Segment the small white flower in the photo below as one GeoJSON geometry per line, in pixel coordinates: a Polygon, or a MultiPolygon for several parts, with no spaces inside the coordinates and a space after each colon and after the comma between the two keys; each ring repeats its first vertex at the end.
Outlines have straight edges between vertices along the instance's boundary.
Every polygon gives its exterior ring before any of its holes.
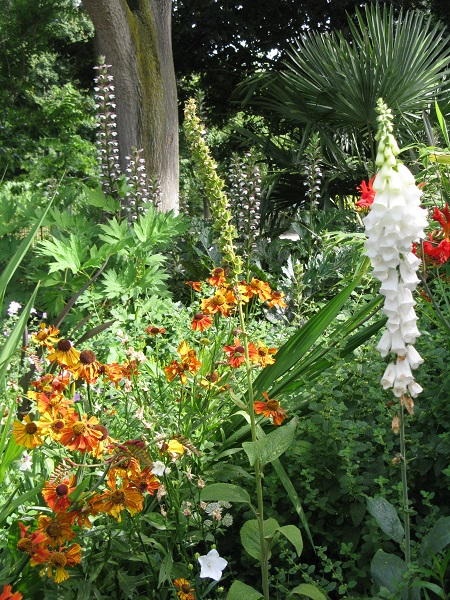
{"type": "Polygon", "coordinates": [[[161,461],[154,461],[153,464],[151,471],[154,475],[159,476],[167,475],[169,474],[171,470],[169,467],[165,466],[163,462],[161,461]]]}
{"type": "Polygon", "coordinates": [[[9,304],[9,306],[7,310],[8,315],[11,316],[17,314],[20,309],[22,306],[20,303],[13,301],[9,304]]]}
{"type": "Polygon", "coordinates": [[[19,470],[23,472],[32,470],[32,459],[31,455],[26,452],[24,452],[22,456],[22,458],[19,464],[19,470]]]}
{"type": "Polygon", "coordinates": [[[222,572],[226,567],[228,563],[225,559],[221,558],[216,550],[212,548],[207,555],[201,556],[198,559],[201,569],[200,578],[210,578],[216,581],[220,580],[222,576],[222,572]]]}

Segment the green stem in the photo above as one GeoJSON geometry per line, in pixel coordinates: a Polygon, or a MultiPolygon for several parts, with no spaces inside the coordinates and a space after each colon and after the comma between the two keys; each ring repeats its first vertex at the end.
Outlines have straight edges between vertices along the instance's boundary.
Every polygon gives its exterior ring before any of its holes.
{"type": "MultiPolygon", "coordinates": [[[[264,514],[263,491],[262,483],[263,475],[262,468],[259,459],[257,458],[254,466],[256,483],[257,503],[257,518],[259,534],[261,562],[261,572],[264,600],[269,600],[269,586],[268,557],[264,535],[264,514]]],[[[250,422],[252,442],[256,442],[257,438],[256,423],[254,408],[254,401],[253,386],[251,372],[251,363],[249,358],[248,345],[248,336],[246,330],[245,321],[242,303],[238,303],[239,316],[242,333],[245,356],[246,373],[248,390],[248,410],[250,422]]]]}
{"type": "MultiPolygon", "coordinates": [[[[400,401],[400,426],[399,433],[400,439],[401,469],[402,491],[403,513],[403,522],[405,534],[405,546],[404,551],[405,561],[408,567],[411,561],[411,546],[410,515],[410,511],[408,493],[407,470],[405,432],[405,417],[403,404],[400,401]]],[[[408,586],[408,600],[411,600],[411,594],[412,590],[408,586]]]]}

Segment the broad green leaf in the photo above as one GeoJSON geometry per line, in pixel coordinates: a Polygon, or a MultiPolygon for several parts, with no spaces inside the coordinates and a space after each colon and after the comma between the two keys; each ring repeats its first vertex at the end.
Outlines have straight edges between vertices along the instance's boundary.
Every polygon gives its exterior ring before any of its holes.
{"type": "Polygon", "coordinates": [[[280,527],[280,531],[294,546],[296,550],[298,558],[302,555],[303,548],[303,541],[302,537],[301,532],[297,526],[293,525],[288,525],[280,527]]]}
{"type": "Polygon", "coordinates": [[[1,310],[6,289],[8,284],[34,240],[37,231],[42,224],[51,206],[55,195],[53,197],[40,217],[32,227],[27,235],[22,242],[4,270],[0,277],[0,310],[1,310]]]}
{"type": "Polygon", "coordinates": [[[238,502],[250,504],[250,496],[246,490],[234,484],[222,483],[208,485],[201,492],[201,500],[206,501],[219,501],[238,502]]]}
{"type": "Polygon", "coordinates": [[[394,506],[382,497],[374,497],[376,498],[367,497],[367,507],[369,512],[375,519],[381,530],[391,539],[400,544],[405,536],[404,530],[394,506]]]}
{"type": "Polygon", "coordinates": [[[263,595],[252,587],[236,579],[231,586],[227,595],[226,600],[258,600],[263,599],[263,595]]]}
{"type": "Polygon", "coordinates": [[[312,600],[327,600],[327,597],[319,590],[315,586],[311,584],[304,584],[297,586],[292,590],[288,597],[289,598],[294,594],[306,596],[312,600]]]}
{"type": "Polygon", "coordinates": [[[377,552],[372,560],[371,567],[371,571],[374,581],[378,586],[382,586],[388,589],[392,593],[396,592],[403,580],[403,576],[407,571],[407,565],[402,559],[395,555],[386,553],[380,549],[377,552]]]}
{"type": "Polygon", "coordinates": [[[249,459],[250,465],[253,466],[258,458],[262,466],[271,462],[283,454],[291,445],[294,438],[296,425],[296,420],[294,417],[290,422],[283,426],[279,426],[273,431],[254,442],[244,442],[242,445],[249,459]]]}
{"type": "MultiPolygon", "coordinates": [[[[253,519],[245,522],[240,532],[241,543],[249,555],[261,562],[261,550],[258,520],[253,519]]],[[[274,535],[280,528],[278,523],[274,518],[270,518],[264,521],[264,529],[265,547],[263,550],[263,557],[267,553],[270,558],[270,543],[274,535]]]]}
{"type": "Polygon", "coordinates": [[[422,540],[419,553],[421,562],[426,563],[430,562],[433,556],[436,555],[444,549],[450,544],[450,517],[441,517],[434,525],[430,531],[426,534],[422,540]]]}

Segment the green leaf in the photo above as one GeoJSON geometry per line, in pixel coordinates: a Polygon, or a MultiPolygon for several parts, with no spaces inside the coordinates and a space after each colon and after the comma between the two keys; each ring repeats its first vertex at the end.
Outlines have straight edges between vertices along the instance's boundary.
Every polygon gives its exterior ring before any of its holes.
{"type": "Polygon", "coordinates": [[[216,484],[212,484],[204,488],[201,492],[201,500],[206,501],[219,501],[238,502],[250,504],[250,496],[246,490],[234,484],[222,483],[218,483],[216,484]]]}
{"type": "MultiPolygon", "coordinates": [[[[253,519],[245,522],[240,532],[241,541],[244,548],[250,556],[261,562],[261,550],[259,530],[258,520],[253,519]]],[[[264,521],[264,530],[265,546],[263,550],[263,557],[267,553],[270,558],[270,544],[274,535],[280,528],[278,523],[274,518],[270,518],[264,521]]]]}
{"type": "Polygon", "coordinates": [[[280,533],[284,535],[294,546],[296,550],[298,558],[302,555],[303,548],[303,541],[302,537],[301,532],[297,526],[293,525],[288,525],[280,527],[280,533]]]}
{"type": "Polygon", "coordinates": [[[433,556],[437,554],[450,544],[450,517],[441,517],[434,525],[430,531],[426,534],[422,540],[419,553],[420,558],[422,563],[430,562],[433,556]]]}
{"type": "Polygon", "coordinates": [[[288,597],[289,598],[294,594],[302,595],[307,597],[313,600],[327,600],[327,597],[319,590],[315,586],[311,584],[304,584],[297,586],[292,590],[288,597]]]}
{"type": "Polygon", "coordinates": [[[255,463],[258,458],[262,466],[271,462],[283,454],[291,445],[294,438],[296,425],[296,420],[294,417],[290,422],[283,426],[279,426],[275,430],[254,442],[244,442],[242,445],[248,457],[252,467],[255,463]]]}
{"type": "Polygon", "coordinates": [[[14,353],[22,337],[29,315],[34,303],[39,286],[38,283],[30,299],[24,308],[7,340],[0,351],[0,391],[4,384],[4,377],[10,358],[14,353]]]}
{"type": "Polygon", "coordinates": [[[375,519],[381,530],[391,539],[400,544],[404,537],[404,530],[394,506],[382,497],[374,497],[376,498],[367,497],[367,507],[369,512],[375,519]]]}
{"type": "Polygon", "coordinates": [[[245,600],[259,600],[263,598],[263,595],[252,587],[236,579],[231,586],[227,595],[226,600],[241,600],[245,597],[245,600]]]}
{"type": "Polygon", "coordinates": [[[402,559],[395,555],[386,553],[382,549],[378,550],[373,559],[371,565],[371,571],[374,581],[378,586],[387,588],[391,593],[395,593],[401,584],[403,579],[403,575],[407,572],[407,565],[402,559]]]}
{"type": "Polygon", "coordinates": [[[27,235],[22,242],[4,270],[0,277],[0,310],[1,310],[6,289],[8,284],[34,240],[37,231],[41,226],[51,206],[55,196],[54,195],[49,204],[40,217],[32,227],[27,235]]]}
{"type": "Polygon", "coordinates": [[[158,588],[166,581],[171,581],[171,575],[173,567],[173,560],[172,556],[169,552],[164,558],[161,563],[160,569],[159,573],[158,588]]]}
{"type": "Polygon", "coordinates": [[[312,546],[314,547],[314,543],[312,537],[306,517],[302,507],[300,499],[295,488],[280,461],[277,459],[272,462],[272,466],[285,489],[297,513],[310,541],[312,546]]]}
{"type": "MultiPolygon", "coordinates": [[[[17,508],[23,504],[34,498],[37,498],[40,493],[42,489],[42,483],[41,485],[37,485],[32,489],[19,496],[16,500],[12,502],[8,501],[0,514],[0,526],[2,526],[4,522],[11,513],[17,508]]],[[[11,494],[9,501],[13,496],[11,494]]]]}
{"type": "Polygon", "coordinates": [[[271,389],[272,395],[277,396],[292,379],[292,375],[289,371],[304,358],[307,353],[314,345],[318,339],[331,324],[361,280],[369,264],[366,258],[361,264],[355,279],[345,288],[331,300],[295,334],[277,351],[275,363],[267,367],[259,374],[254,383],[255,396],[258,396],[271,389]],[[276,384],[271,388],[275,381],[276,384]]]}

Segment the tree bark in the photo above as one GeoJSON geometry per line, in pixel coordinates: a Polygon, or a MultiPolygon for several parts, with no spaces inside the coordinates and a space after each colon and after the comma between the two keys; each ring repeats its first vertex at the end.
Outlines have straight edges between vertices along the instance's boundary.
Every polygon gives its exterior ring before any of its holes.
{"type": "Polygon", "coordinates": [[[133,147],[142,148],[148,175],[158,178],[161,188],[161,210],[178,210],[179,172],[177,91],[173,61],[171,35],[171,18],[172,0],[82,0],[94,24],[98,54],[105,56],[107,64],[111,64],[116,96],[117,128],[121,167],[125,171],[125,158],[133,147]]]}

